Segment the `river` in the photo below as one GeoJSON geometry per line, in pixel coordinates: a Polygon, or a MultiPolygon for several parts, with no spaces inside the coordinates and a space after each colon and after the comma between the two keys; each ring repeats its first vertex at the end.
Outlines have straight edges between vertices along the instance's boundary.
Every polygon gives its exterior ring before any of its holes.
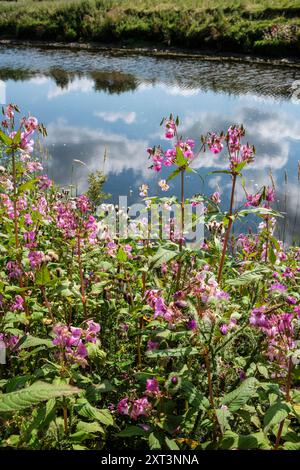
{"type": "MultiPolygon", "coordinates": [[[[264,184],[270,184],[270,170],[277,189],[276,208],[287,213],[285,226],[281,225],[279,236],[288,242],[299,242],[300,216],[300,187],[298,166],[300,158],[300,102],[297,98],[297,86],[300,90],[300,68],[226,60],[179,58],[166,58],[93,51],[0,46],[0,89],[3,101],[17,103],[22,110],[37,116],[47,129],[46,150],[42,151],[47,172],[60,186],[75,185],[78,192],[85,190],[87,173],[98,169],[105,172],[108,178],[104,190],[112,194],[111,201],[117,202],[119,195],[127,195],[130,203],[139,200],[138,188],[141,183],[149,183],[151,196],[160,193],[157,180],[168,177],[169,168],[158,175],[149,170],[146,149],[158,143],[167,149],[170,143],[164,139],[160,120],[171,113],[180,117],[180,133],[199,142],[200,135],[210,131],[226,130],[229,125],[243,123],[246,129],[246,140],[256,145],[256,160],[245,172],[248,192],[255,192],[264,184]],[[76,163],[73,159],[83,161],[85,166],[76,163]]],[[[187,196],[201,192],[209,194],[216,190],[221,192],[224,205],[228,202],[230,183],[228,175],[208,175],[212,171],[226,168],[226,160],[222,156],[206,153],[198,158],[195,165],[204,180],[193,174],[187,176],[187,196]]],[[[236,207],[241,203],[245,195],[240,184],[237,189],[236,207]]],[[[171,181],[169,194],[178,191],[176,179],[171,181]]]]}

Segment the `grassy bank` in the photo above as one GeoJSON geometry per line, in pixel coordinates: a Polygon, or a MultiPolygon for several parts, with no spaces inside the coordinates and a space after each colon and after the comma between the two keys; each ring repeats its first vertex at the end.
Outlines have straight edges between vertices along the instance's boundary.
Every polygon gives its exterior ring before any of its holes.
{"type": "Polygon", "coordinates": [[[91,41],[123,43],[131,45],[140,45],[146,42],[156,43],[165,47],[176,46],[198,49],[260,54],[270,56],[300,56],[300,0],[279,1],[257,0],[178,0],[174,2],[167,0],[163,2],[156,0],[90,0],[0,1],[0,37],[52,41],[91,41]]]}

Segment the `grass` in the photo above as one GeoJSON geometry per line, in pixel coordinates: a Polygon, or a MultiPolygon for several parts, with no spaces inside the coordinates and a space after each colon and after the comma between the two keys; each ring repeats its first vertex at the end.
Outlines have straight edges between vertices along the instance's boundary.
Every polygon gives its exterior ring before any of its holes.
{"type": "Polygon", "coordinates": [[[279,1],[259,0],[180,0],[174,1],[167,0],[163,2],[156,0],[56,0],[36,1],[32,0],[0,1],[0,37],[52,41],[91,41],[132,45],[136,46],[147,43],[152,43],[166,47],[178,46],[193,49],[211,50],[259,54],[271,56],[300,56],[300,0],[279,1]]]}

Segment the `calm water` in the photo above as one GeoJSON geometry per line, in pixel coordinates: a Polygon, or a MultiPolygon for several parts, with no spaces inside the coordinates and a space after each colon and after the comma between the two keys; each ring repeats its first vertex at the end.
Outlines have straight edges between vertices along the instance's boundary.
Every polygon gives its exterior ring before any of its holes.
{"type": "MultiPolygon", "coordinates": [[[[0,47],[0,90],[5,82],[6,102],[16,102],[24,111],[28,110],[47,126],[48,134],[46,142],[51,157],[46,165],[48,173],[61,185],[76,184],[79,191],[86,189],[86,176],[88,171],[103,170],[109,177],[104,189],[112,195],[112,200],[116,202],[119,195],[128,195],[130,203],[138,200],[138,187],[141,183],[148,182],[152,196],[158,192],[157,180],[167,176],[168,171],[156,176],[147,169],[146,148],[160,143],[166,149],[169,143],[163,139],[162,130],[159,125],[162,117],[170,114],[179,115],[181,122],[181,132],[184,136],[196,139],[208,131],[220,131],[235,123],[243,123],[247,132],[247,140],[255,145],[257,150],[256,162],[246,171],[248,191],[254,191],[270,181],[268,176],[271,169],[277,189],[277,207],[288,213],[285,237],[288,242],[299,238],[300,220],[300,184],[298,180],[298,161],[300,157],[300,103],[291,98],[293,81],[300,80],[300,69],[218,61],[162,59],[138,56],[119,57],[97,52],[79,52],[0,47]],[[87,167],[78,166],[72,159],[79,159],[85,162],[87,167]]],[[[226,164],[220,156],[206,154],[197,160],[195,167],[199,168],[205,182],[195,175],[188,176],[187,185],[188,196],[202,191],[209,193],[219,189],[227,202],[230,182],[227,176],[207,175],[211,170],[224,169],[226,164]]],[[[243,198],[243,189],[238,187],[237,205],[243,198]]],[[[172,180],[170,193],[177,192],[176,180],[172,180]]]]}

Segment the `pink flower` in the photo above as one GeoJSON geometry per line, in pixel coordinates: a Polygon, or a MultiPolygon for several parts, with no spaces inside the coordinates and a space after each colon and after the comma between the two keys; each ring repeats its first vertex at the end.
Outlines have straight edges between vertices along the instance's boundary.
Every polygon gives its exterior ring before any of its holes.
{"type": "Polygon", "coordinates": [[[223,136],[219,136],[215,133],[210,133],[207,141],[208,147],[211,152],[215,154],[217,154],[221,152],[223,148],[223,143],[221,142],[225,139],[224,138],[223,136]]]}
{"type": "Polygon", "coordinates": [[[133,420],[137,420],[139,416],[146,416],[148,412],[150,407],[150,403],[148,401],[147,397],[143,397],[134,401],[130,415],[130,416],[133,420]]]}
{"type": "Polygon", "coordinates": [[[212,201],[216,204],[220,204],[221,201],[220,194],[219,192],[214,192],[211,197],[212,201]]]}
{"type": "Polygon", "coordinates": [[[117,410],[119,414],[124,415],[129,415],[129,402],[128,404],[129,399],[130,398],[126,397],[119,401],[119,402],[117,406],[117,410]]]}
{"type": "Polygon", "coordinates": [[[21,310],[19,311],[24,311],[24,300],[20,295],[16,295],[15,298],[14,302],[11,307],[12,311],[21,310]]]}
{"type": "Polygon", "coordinates": [[[156,395],[160,393],[159,385],[158,382],[156,378],[151,378],[153,379],[147,379],[146,384],[146,393],[150,395],[156,395]]]}
{"type": "Polygon", "coordinates": [[[30,252],[29,252],[28,256],[30,264],[30,265],[32,269],[40,267],[41,264],[44,256],[44,253],[40,251],[32,251],[30,252]]]}
{"type": "Polygon", "coordinates": [[[175,123],[173,119],[167,119],[169,120],[165,120],[165,137],[168,139],[172,139],[174,136],[176,131],[176,127],[175,123]]]}

